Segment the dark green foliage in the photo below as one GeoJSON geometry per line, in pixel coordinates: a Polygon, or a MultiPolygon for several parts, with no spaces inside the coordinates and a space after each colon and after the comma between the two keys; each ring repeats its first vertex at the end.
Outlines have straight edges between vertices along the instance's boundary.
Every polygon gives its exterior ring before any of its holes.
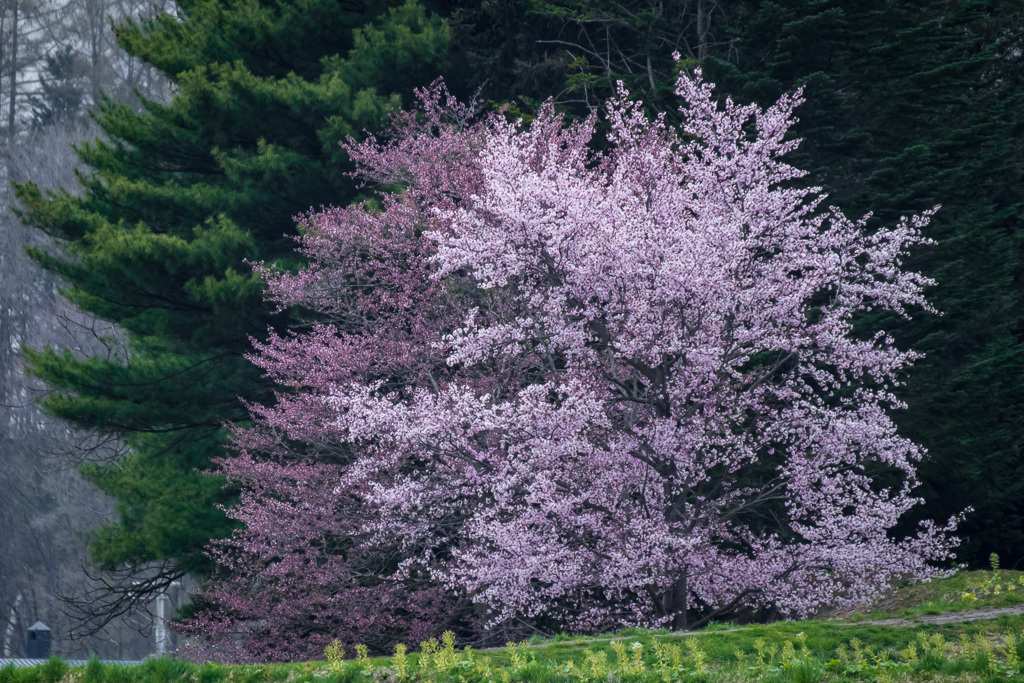
{"type": "Polygon", "coordinates": [[[557,34],[560,23],[532,14],[530,0],[425,0],[426,5],[448,19],[452,34],[451,50],[452,60],[446,74],[446,82],[453,91],[465,98],[481,88],[484,97],[494,102],[526,104],[527,108],[562,89],[568,62],[559,51],[543,41],[557,34]]]}
{"type": "Polygon", "coordinates": [[[559,29],[556,34],[547,38],[546,43],[563,55],[567,63],[562,100],[582,99],[589,107],[598,107],[603,99],[614,94],[619,80],[656,111],[675,107],[674,86],[677,71],[676,52],[684,62],[698,62],[716,53],[727,59],[732,51],[730,29],[743,15],[743,3],[690,2],[686,0],[635,0],[625,3],[608,2],[604,0],[528,0],[529,13],[558,23],[559,29]]]}
{"type": "Polygon", "coordinates": [[[84,113],[85,86],[82,79],[85,74],[85,69],[78,55],[72,47],[66,46],[54,53],[45,55],[43,73],[40,77],[40,93],[33,98],[33,124],[37,127],[45,127],[60,123],[81,121],[84,113]]]}
{"type": "Polygon", "coordinates": [[[93,655],[89,659],[82,671],[81,683],[105,683],[106,677],[105,667],[97,656],[93,655]]]}
{"type": "Polygon", "coordinates": [[[500,3],[483,0],[434,1],[441,11],[452,14],[453,48],[459,56],[455,63],[457,81],[484,85],[485,96],[502,101],[516,101],[516,107],[528,112],[550,96],[569,113],[581,115],[601,107],[604,100],[615,93],[618,80],[655,110],[675,109],[674,89],[677,67],[673,53],[678,51],[684,63],[693,63],[714,54],[727,61],[736,55],[735,31],[748,12],[745,3],[689,2],[685,0],[633,0],[629,2],[608,2],[604,0],[508,0],[500,3]]]}
{"type": "Polygon", "coordinates": [[[67,672],[69,667],[60,656],[53,655],[45,663],[38,667],[38,679],[39,683],[59,683],[67,672]]]}
{"type": "MultiPolygon", "coordinates": [[[[8,671],[9,677],[5,683],[38,683],[40,679],[40,667],[30,667],[16,668],[12,665],[8,665],[3,671],[8,671]]],[[[2,674],[0,674],[0,681],[3,680],[2,674]]]]}
{"type": "Polygon", "coordinates": [[[149,659],[136,671],[137,675],[135,679],[139,683],[172,683],[187,679],[195,666],[186,660],[175,660],[161,657],[149,659]]]}
{"type": "Polygon", "coordinates": [[[167,104],[145,101],[142,113],[106,100],[95,115],[107,138],[80,146],[83,193],[44,195],[31,183],[17,187],[26,221],[58,239],[59,250],[31,253],[41,264],[63,276],[66,296],[83,311],[120,325],[125,339],[111,340],[109,357],[79,358],[69,349],[28,351],[29,370],[54,388],[42,403],[47,411],[88,431],[115,435],[127,449],[111,461],[85,466],[85,475],[118,501],[119,520],[93,534],[92,558],[106,569],[172,558],[179,570],[203,574],[209,563],[202,551],[209,539],[225,536],[231,528],[218,506],[232,500],[219,478],[203,474],[224,451],[227,424],[242,422],[248,416],[242,401],[270,402],[271,388],[245,356],[250,336],[265,337],[268,326],[285,324],[263,303],[261,281],[252,271],[252,261],[293,261],[294,216],[322,203],[346,204],[357,192],[338,140],[379,124],[387,110],[436,77],[447,55],[448,28],[414,2],[339,3],[332,0],[278,2],[187,0],[176,5],[180,18],[167,15],[117,29],[123,48],[161,70],[173,83],[177,95],[167,104]]]}
{"type": "Polygon", "coordinates": [[[974,510],[960,530],[967,538],[960,557],[983,567],[990,552],[999,552],[1012,563],[1024,558],[1024,421],[1020,420],[1024,397],[1024,315],[1022,284],[1024,248],[1024,95],[1023,88],[1024,6],[1017,2],[793,1],[760,2],[741,36],[738,64],[708,60],[712,78],[732,92],[763,103],[803,83],[808,102],[800,109],[802,145],[794,160],[850,214],[871,210],[885,222],[943,204],[928,232],[938,245],[920,250],[911,264],[939,281],[929,296],[943,316],[916,313],[912,321],[884,321],[902,343],[927,354],[910,373],[903,395],[910,409],[896,416],[904,433],[928,448],[932,458],[921,467],[925,504],[918,516],[942,521],[971,505],[974,510]]]}
{"type": "Polygon", "coordinates": [[[105,677],[103,683],[135,683],[137,675],[137,667],[132,667],[115,665],[105,667],[105,677]]]}
{"type": "Polygon", "coordinates": [[[202,665],[196,665],[194,673],[196,683],[218,683],[225,678],[229,670],[225,668],[209,662],[202,665]]]}

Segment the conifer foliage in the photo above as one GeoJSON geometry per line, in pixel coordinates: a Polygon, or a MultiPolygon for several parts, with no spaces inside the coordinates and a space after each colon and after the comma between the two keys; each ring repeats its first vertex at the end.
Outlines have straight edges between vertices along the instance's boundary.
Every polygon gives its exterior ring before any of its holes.
{"type": "Polygon", "coordinates": [[[913,492],[921,449],[897,433],[887,411],[902,406],[892,393],[899,373],[917,356],[898,349],[886,333],[858,337],[852,323],[862,312],[928,307],[921,292],[930,280],[900,266],[932,212],[872,232],[827,204],[821,191],[791,186],[803,174],[780,159],[799,143],[786,139],[799,93],[766,109],[716,102],[699,74],[676,82],[684,123],[679,130],[647,115],[623,90],[607,107],[608,137],[596,145],[596,117],[568,124],[547,104],[528,128],[495,114],[477,123],[439,87],[423,94],[423,110],[397,118],[394,141],[347,145],[368,179],[404,185],[404,193],[308,217],[302,248],[311,265],[296,274],[269,269],[270,291],[279,304],[303,303],[333,320],[310,332],[273,337],[256,360],[283,387],[274,406],[254,408],[255,429],[238,434],[237,454],[222,465],[244,492],[235,516],[246,524],[217,551],[226,576],[204,596],[218,606],[189,625],[244,649],[235,656],[257,657],[305,622],[276,618],[287,611],[387,636],[380,608],[449,623],[472,605],[481,627],[513,633],[520,623],[542,623],[578,633],[629,625],[687,627],[741,608],[773,607],[784,614],[804,615],[823,605],[857,605],[879,594],[894,576],[930,576],[930,562],[950,557],[952,527],[927,524],[899,542],[887,533],[918,500],[913,492]],[[388,596],[367,611],[366,591],[388,596]]]}
{"type": "MultiPolygon", "coordinates": [[[[43,407],[101,439],[113,436],[122,447],[112,461],[86,465],[85,475],[118,501],[119,519],[93,534],[91,555],[103,568],[122,572],[108,607],[151,598],[136,583],[136,569],[153,560],[169,563],[152,589],[157,593],[184,572],[203,573],[209,564],[202,550],[210,539],[225,536],[232,526],[217,505],[233,498],[220,479],[203,473],[223,450],[226,424],[248,418],[242,400],[266,400],[269,394],[256,369],[244,357],[250,335],[264,336],[272,320],[263,299],[263,283],[246,262],[259,259],[292,260],[293,217],[330,197],[346,203],[356,192],[337,140],[372,126],[415,85],[435,78],[447,55],[448,28],[414,2],[250,2],[246,0],[182,0],[173,13],[116,28],[123,48],[165,73],[176,95],[170,103],[146,102],[142,112],[108,101],[94,114],[105,137],[80,147],[83,193],[46,195],[29,183],[18,188],[27,221],[58,240],[53,252],[32,252],[38,262],[64,277],[67,297],[85,312],[116,323],[125,334],[123,349],[109,357],[78,358],[71,350],[38,350],[28,354],[30,371],[54,387],[43,407]]],[[[109,614],[103,604],[89,598],[83,608],[109,614]]]]}
{"type": "Polygon", "coordinates": [[[1014,564],[1024,558],[1024,423],[1020,418],[1024,386],[1019,380],[1024,367],[1022,282],[1024,278],[1024,202],[1020,190],[1024,177],[1024,6],[1016,1],[923,2],[777,0],[751,3],[750,14],[739,32],[736,63],[708,63],[720,85],[743,100],[768,101],[804,83],[809,100],[796,131],[806,140],[795,159],[845,207],[858,211],[873,210],[878,224],[941,203],[943,207],[926,231],[936,244],[914,250],[908,263],[938,282],[928,297],[942,315],[920,314],[908,320],[881,319],[872,323],[887,328],[904,348],[913,347],[924,354],[899,392],[909,409],[895,417],[902,432],[928,449],[931,456],[921,467],[925,515],[941,517],[972,506],[962,530],[966,538],[958,557],[980,568],[994,551],[1014,564]]]}

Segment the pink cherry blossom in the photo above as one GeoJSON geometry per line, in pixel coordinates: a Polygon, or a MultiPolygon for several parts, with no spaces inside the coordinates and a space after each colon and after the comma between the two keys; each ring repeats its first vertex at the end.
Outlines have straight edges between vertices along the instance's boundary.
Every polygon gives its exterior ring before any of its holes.
{"type": "Polygon", "coordinates": [[[955,519],[899,539],[889,532],[917,502],[915,466],[925,453],[898,434],[888,412],[902,407],[892,391],[916,353],[899,349],[884,331],[865,338],[853,326],[862,312],[930,310],[922,292],[931,281],[901,265],[933,211],[882,229],[849,219],[781,158],[799,143],[787,137],[800,92],[766,109],[717,102],[699,73],[676,83],[685,122],[679,130],[648,116],[622,89],[603,117],[567,123],[547,104],[529,126],[496,114],[479,118],[437,86],[421,94],[421,109],[397,116],[391,140],[345,144],[368,181],[382,184],[379,202],[309,214],[301,247],[311,264],[296,275],[267,270],[270,296],[283,306],[305,305],[319,323],[258,345],[254,361],[283,386],[275,406],[253,406],[256,428],[240,434],[223,470],[243,489],[242,504],[231,513],[246,526],[214,552],[229,577],[206,595],[238,624],[260,616],[232,606],[261,592],[320,635],[332,608],[351,619],[350,638],[415,639],[418,626],[393,621],[417,613],[423,632],[457,621],[464,628],[514,634],[524,624],[588,632],[630,625],[684,627],[742,609],[770,608],[798,617],[826,606],[850,607],[872,600],[896,577],[928,578],[951,556],[955,519]],[[312,594],[321,613],[302,617],[312,594]],[[379,596],[388,609],[377,612],[369,604],[379,596]]]}

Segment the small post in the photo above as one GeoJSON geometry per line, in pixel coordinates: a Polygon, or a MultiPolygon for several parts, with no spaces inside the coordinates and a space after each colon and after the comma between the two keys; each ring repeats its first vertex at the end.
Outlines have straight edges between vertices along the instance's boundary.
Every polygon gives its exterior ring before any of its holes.
{"type": "Polygon", "coordinates": [[[51,641],[51,629],[41,622],[37,622],[27,630],[27,658],[32,659],[46,659],[50,657],[51,641]]]}
{"type": "Polygon", "coordinates": [[[166,610],[166,605],[170,600],[169,596],[165,593],[161,593],[156,599],[157,605],[157,613],[154,625],[156,653],[156,657],[161,657],[167,654],[166,610]]]}

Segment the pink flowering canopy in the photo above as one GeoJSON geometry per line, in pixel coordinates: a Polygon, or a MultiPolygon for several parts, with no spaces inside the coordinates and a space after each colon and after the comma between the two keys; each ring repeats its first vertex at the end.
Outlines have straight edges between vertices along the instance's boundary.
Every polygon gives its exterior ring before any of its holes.
{"type": "MultiPolygon", "coordinates": [[[[339,601],[358,584],[441,590],[435,624],[446,608],[471,605],[486,628],[533,622],[587,632],[627,625],[690,627],[718,613],[768,606],[788,616],[871,601],[896,577],[929,577],[933,563],[951,558],[953,524],[923,526],[911,537],[896,539],[888,533],[913,504],[919,447],[898,435],[887,411],[902,407],[891,391],[915,353],[900,350],[886,333],[859,337],[852,324],[861,312],[929,309],[921,291],[931,282],[900,264],[932,212],[878,230],[847,218],[781,158],[799,143],[787,138],[799,92],[766,109],[716,101],[699,74],[677,80],[684,122],[679,130],[647,115],[623,90],[601,119],[567,123],[547,104],[529,126],[494,115],[475,121],[439,87],[423,93],[421,110],[397,117],[394,140],[347,145],[366,178],[402,188],[374,203],[311,215],[303,245],[311,266],[297,275],[268,272],[271,295],[284,305],[303,304],[328,322],[260,346],[257,363],[286,387],[273,407],[254,407],[258,428],[240,437],[239,454],[224,467],[253,492],[260,490],[259,458],[292,467],[333,468],[308,499],[324,516],[266,551],[278,513],[252,492],[235,514],[248,525],[227,545],[268,559],[283,546],[301,547],[323,525],[349,540],[328,582],[339,601]],[[371,581],[353,582],[353,564],[376,571],[371,581]],[[393,564],[359,560],[384,553],[393,564]]],[[[270,566],[254,573],[265,586],[270,566]]]]}

